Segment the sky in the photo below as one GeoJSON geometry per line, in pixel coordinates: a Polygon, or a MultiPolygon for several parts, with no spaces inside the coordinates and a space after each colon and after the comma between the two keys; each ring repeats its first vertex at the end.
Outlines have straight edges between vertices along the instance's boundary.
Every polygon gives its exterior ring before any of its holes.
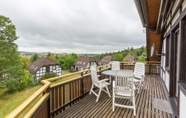
{"type": "Polygon", "coordinates": [[[18,46],[18,51],[39,52],[64,53],[74,53],[99,54],[109,52],[113,52],[123,50],[129,47],[137,48],[146,45],[146,40],[145,33],[143,33],[143,28],[135,5],[134,0],[0,0],[0,15],[3,15],[9,18],[16,27],[17,36],[19,37],[15,42],[18,46]]]}

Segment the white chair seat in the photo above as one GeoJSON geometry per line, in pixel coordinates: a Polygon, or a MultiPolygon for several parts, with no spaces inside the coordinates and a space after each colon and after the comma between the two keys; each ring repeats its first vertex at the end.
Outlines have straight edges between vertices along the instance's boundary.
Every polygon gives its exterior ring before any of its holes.
{"type": "Polygon", "coordinates": [[[127,97],[131,96],[131,91],[128,90],[128,91],[117,90],[116,92],[115,90],[115,94],[121,96],[129,96],[127,97]]]}

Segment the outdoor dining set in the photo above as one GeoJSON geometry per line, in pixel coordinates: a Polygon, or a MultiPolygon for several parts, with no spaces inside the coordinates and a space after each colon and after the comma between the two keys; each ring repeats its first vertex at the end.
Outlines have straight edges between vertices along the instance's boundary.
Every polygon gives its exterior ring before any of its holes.
{"type": "Polygon", "coordinates": [[[92,93],[97,97],[96,100],[97,103],[101,94],[101,91],[103,91],[107,93],[110,98],[111,96],[108,86],[110,85],[112,89],[112,109],[114,113],[115,107],[115,106],[120,107],[133,109],[134,111],[134,116],[136,116],[135,94],[135,90],[136,91],[139,93],[140,93],[140,89],[143,85],[143,83],[145,75],[145,64],[140,62],[136,62],[133,70],[120,69],[120,62],[116,61],[112,61],[114,62],[111,62],[111,70],[106,70],[101,73],[102,75],[106,75],[110,77],[103,79],[99,79],[100,74],[99,76],[97,73],[97,69],[95,65],[92,65],[90,69],[91,71],[92,86],[90,91],[90,95],[92,93]],[[128,105],[120,104],[116,102],[116,98],[123,99],[130,99],[130,100],[132,103],[132,105],[128,105]],[[94,88],[95,87],[99,88],[99,90],[97,93],[94,88]]]}

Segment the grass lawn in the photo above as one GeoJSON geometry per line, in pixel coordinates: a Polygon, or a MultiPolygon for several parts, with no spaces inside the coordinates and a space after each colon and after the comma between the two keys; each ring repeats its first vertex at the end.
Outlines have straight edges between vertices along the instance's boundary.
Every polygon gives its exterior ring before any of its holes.
{"type": "Polygon", "coordinates": [[[3,89],[0,89],[0,118],[4,118],[6,116],[13,110],[18,106],[25,100],[29,97],[42,86],[40,85],[32,87],[26,89],[22,91],[17,92],[13,94],[7,94],[3,93],[7,90],[3,89]]]}

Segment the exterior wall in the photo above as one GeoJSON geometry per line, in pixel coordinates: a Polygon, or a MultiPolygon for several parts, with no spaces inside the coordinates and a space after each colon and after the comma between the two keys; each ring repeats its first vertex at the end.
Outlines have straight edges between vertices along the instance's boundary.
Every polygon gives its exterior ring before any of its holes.
{"type": "MultiPolygon", "coordinates": [[[[185,35],[183,35],[185,32],[185,23],[183,29],[183,26],[182,28],[183,22],[179,20],[184,20],[184,23],[186,19],[186,15],[185,11],[186,7],[186,0],[184,0],[180,8],[178,8],[179,2],[180,3],[183,1],[179,0],[175,0],[172,8],[170,14],[169,13],[165,25],[166,28],[163,35],[164,36],[164,40],[162,49],[162,53],[166,53],[166,42],[168,34],[169,33],[171,33],[170,37],[169,37],[172,43],[170,44],[171,46],[170,48],[171,52],[169,57],[171,61],[169,65],[170,69],[170,72],[166,71],[165,71],[165,75],[164,73],[161,73],[162,78],[165,83],[165,84],[170,96],[171,97],[175,100],[173,101],[171,101],[171,105],[176,105],[176,108],[174,109],[179,109],[179,113],[177,117],[181,118],[185,118],[186,116],[185,112],[186,106],[186,97],[184,93],[178,89],[178,84],[175,84],[180,80],[184,80],[185,82],[185,78],[180,78],[180,76],[185,71],[181,70],[182,68],[182,62],[179,60],[183,58],[183,54],[179,53],[183,50],[180,49],[185,49],[182,47],[185,47],[185,43],[181,43],[185,40],[185,35]],[[177,41],[177,45],[175,45],[176,43],[177,41]],[[176,72],[176,76],[175,74],[176,72]],[[179,105],[178,103],[179,101],[179,105]]],[[[166,56],[162,56],[161,59],[161,65],[164,70],[165,70],[165,62],[166,60],[166,56]]],[[[174,111],[175,114],[178,111],[174,111]]]]}
{"type": "MultiPolygon", "coordinates": [[[[161,56],[161,66],[163,69],[164,71],[165,69],[165,56],[161,56]]],[[[163,78],[164,84],[166,81],[166,76],[164,75],[167,75],[163,72],[161,72],[161,75],[160,73],[162,80],[163,78]]],[[[166,43],[165,45],[166,41],[164,40],[162,48],[162,53],[165,53],[165,47],[166,43]]]]}
{"type": "Polygon", "coordinates": [[[42,67],[37,71],[35,75],[35,79],[37,80],[43,75],[46,73],[46,67],[44,67],[46,66],[42,67]]]}
{"type": "Polygon", "coordinates": [[[186,102],[186,96],[184,95],[182,91],[180,91],[180,106],[179,117],[181,118],[185,118],[186,116],[185,116],[186,102]]]}
{"type": "Polygon", "coordinates": [[[62,72],[62,70],[60,66],[58,65],[51,65],[50,68],[50,72],[56,73],[57,76],[61,76],[62,72]]]}
{"type": "MultiPolygon", "coordinates": [[[[62,70],[60,66],[58,65],[52,65],[50,66],[49,67],[49,72],[53,72],[56,73],[57,76],[61,76],[62,74],[62,70]]],[[[45,74],[47,72],[47,68],[44,66],[42,67],[37,71],[35,75],[35,80],[37,81],[40,77],[41,79],[41,76],[45,74]]]]}
{"type": "Polygon", "coordinates": [[[169,86],[170,80],[170,76],[168,72],[166,72],[165,77],[166,77],[165,80],[165,84],[167,88],[167,89],[169,93],[169,86]]]}
{"type": "MultiPolygon", "coordinates": [[[[166,71],[165,66],[166,57],[165,56],[161,56],[161,65],[162,67],[165,71],[165,73],[162,72],[161,76],[162,74],[162,78],[165,84],[168,91],[169,93],[169,89],[170,77],[169,72],[166,71]]],[[[165,39],[163,43],[162,52],[162,53],[166,53],[166,40],[167,40],[169,39],[165,39]]]]}
{"type": "Polygon", "coordinates": [[[86,67],[76,66],[75,67],[75,71],[79,71],[87,69],[89,69],[91,65],[95,65],[97,66],[96,62],[91,62],[91,64],[89,62],[86,67]]]}
{"type": "Polygon", "coordinates": [[[175,11],[178,4],[180,0],[175,0],[175,2],[172,9],[172,16],[174,12],[175,11]]]}
{"type": "Polygon", "coordinates": [[[185,0],[182,4],[182,12],[186,7],[186,2],[185,0]]]}

